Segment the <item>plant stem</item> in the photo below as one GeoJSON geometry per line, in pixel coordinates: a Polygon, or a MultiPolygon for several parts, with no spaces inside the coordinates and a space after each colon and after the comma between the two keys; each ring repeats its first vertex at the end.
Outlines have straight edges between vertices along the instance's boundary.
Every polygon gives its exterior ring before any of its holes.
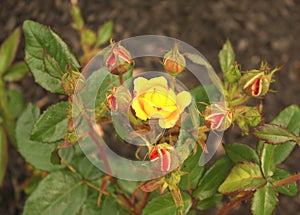
{"type": "Polygon", "coordinates": [[[231,106],[236,106],[241,104],[247,101],[250,97],[246,95],[245,95],[241,97],[232,101],[231,103],[230,101],[231,106]]]}
{"type": "Polygon", "coordinates": [[[150,192],[144,192],[141,198],[137,204],[135,208],[135,215],[140,215],[148,200],[148,198],[150,194],[150,192]]]}
{"type": "Polygon", "coordinates": [[[230,202],[224,207],[219,211],[218,215],[224,215],[228,213],[234,206],[242,202],[243,201],[248,199],[252,197],[253,196],[253,192],[249,192],[251,193],[246,193],[238,198],[237,198],[230,202]]]}
{"type": "Polygon", "coordinates": [[[124,82],[123,74],[119,74],[119,82],[121,86],[124,82]]]}
{"type": "Polygon", "coordinates": [[[282,186],[286,184],[288,184],[292,182],[300,181],[300,173],[298,173],[298,174],[290,176],[290,177],[274,182],[273,185],[276,187],[282,186]]]}

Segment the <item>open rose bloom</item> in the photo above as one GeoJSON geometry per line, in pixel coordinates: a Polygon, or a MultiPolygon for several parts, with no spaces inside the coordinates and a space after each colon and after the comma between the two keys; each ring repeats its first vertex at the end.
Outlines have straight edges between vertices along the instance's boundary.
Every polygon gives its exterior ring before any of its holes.
{"type": "Polygon", "coordinates": [[[184,110],[191,102],[191,96],[189,92],[185,91],[180,92],[176,94],[173,89],[170,88],[168,84],[167,79],[161,76],[162,77],[156,77],[149,80],[143,77],[139,77],[134,80],[134,96],[132,104],[132,107],[137,117],[142,120],[147,120],[151,118],[158,119],[159,127],[167,129],[175,126],[180,117],[180,115],[184,110]]]}

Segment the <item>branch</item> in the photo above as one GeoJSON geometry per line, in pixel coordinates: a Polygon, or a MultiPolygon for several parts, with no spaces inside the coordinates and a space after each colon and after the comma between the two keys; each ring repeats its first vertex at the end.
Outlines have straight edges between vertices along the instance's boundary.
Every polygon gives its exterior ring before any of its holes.
{"type": "Polygon", "coordinates": [[[298,173],[298,174],[290,176],[290,177],[274,182],[273,185],[276,187],[282,186],[286,184],[288,184],[292,182],[295,182],[300,180],[300,173],[298,173]]]}
{"type": "Polygon", "coordinates": [[[230,202],[224,207],[221,210],[218,214],[219,215],[224,215],[228,213],[232,208],[243,201],[248,199],[252,197],[253,196],[253,192],[247,193],[246,193],[238,198],[237,198],[230,202]]]}

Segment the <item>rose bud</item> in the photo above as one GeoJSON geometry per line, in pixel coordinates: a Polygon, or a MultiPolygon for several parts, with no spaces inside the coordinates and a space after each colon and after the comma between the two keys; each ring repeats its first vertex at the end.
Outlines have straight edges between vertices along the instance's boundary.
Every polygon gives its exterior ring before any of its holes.
{"type": "Polygon", "coordinates": [[[232,114],[231,110],[223,106],[225,105],[221,104],[214,103],[209,106],[207,106],[204,112],[204,122],[205,124],[209,129],[223,131],[229,128],[232,122],[232,114]]]}
{"type": "Polygon", "coordinates": [[[272,81],[272,77],[275,72],[279,70],[279,68],[276,68],[270,72],[269,71],[270,69],[266,63],[262,63],[260,70],[253,70],[249,71],[245,74],[242,76],[241,80],[243,87],[243,89],[247,95],[255,97],[258,97],[263,96],[268,92],[270,84],[272,81]]]}
{"type": "Polygon", "coordinates": [[[131,57],[131,56],[129,52],[122,46],[118,43],[113,43],[115,44],[111,44],[111,49],[107,51],[104,55],[104,61],[106,66],[111,73],[117,75],[123,74],[132,69],[133,60],[132,62],[131,57]]]}
{"type": "Polygon", "coordinates": [[[107,100],[106,105],[109,109],[113,111],[117,111],[118,107],[117,100],[115,96],[117,89],[115,86],[113,89],[107,92],[106,97],[107,100]]]}
{"type": "Polygon", "coordinates": [[[62,78],[61,81],[62,87],[67,94],[70,95],[74,94],[76,89],[76,92],[79,92],[84,88],[85,84],[85,79],[83,75],[79,72],[75,71],[70,71],[66,73],[65,73],[62,78]]]}
{"type": "Polygon", "coordinates": [[[161,171],[169,171],[170,169],[171,162],[170,151],[171,150],[174,148],[166,143],[162,143],[164,144],[159,144],[153,147],[153,148],[149,154],[149,157],[150,161],[154,161],[158,159],[161,159],[161,166],[160,164],[161,171]]]}
{"type": "Polygon", "coordinates": [[[184,56],[180,53],[177,47],[175,45],[175,48],[171,50],[164,55],[163,64],[164,67],[166,72],[170,73],[171,75],[175,76],[184,70],[186,63],[184,56]]]}

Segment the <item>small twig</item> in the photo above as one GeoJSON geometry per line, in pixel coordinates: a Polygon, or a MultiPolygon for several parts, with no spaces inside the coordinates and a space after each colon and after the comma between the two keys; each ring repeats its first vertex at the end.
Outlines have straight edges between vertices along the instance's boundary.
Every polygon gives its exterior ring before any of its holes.
{"type": "Polygon", "coordinates": [[[300,173],[298,173],[298,174],[290,176],[290,177],[274,182],[273,185],[276,187],[282,186],[286,184],[288,184],[292,182],[300,181],[300,173]]]}
{"type": "Polygon", "coordinates": [[[150,192],[144,192],[141,198],[137,204],[135,208],[134,214],[136,215],[140,215],[142,212],[142,211],[146,204],[149,196],[150,194],[150,192]]]}
{"type": "Polygon", "coordinates": [[[219,211],[218,215],[224,215],[228,213],[234,206],[242,202],[243,201],[248,199],[252,197],[253,196],[253,192],[249,192],[251,193],[246,193],[240,197],[235,199],[227,204],[226,206],[222,208],[220,212],[219,211]]]}

